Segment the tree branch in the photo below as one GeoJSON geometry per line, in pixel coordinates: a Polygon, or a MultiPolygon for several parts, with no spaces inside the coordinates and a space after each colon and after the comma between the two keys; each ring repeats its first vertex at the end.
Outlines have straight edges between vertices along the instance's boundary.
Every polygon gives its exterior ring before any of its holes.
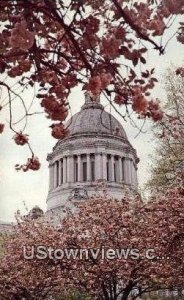
{"type": "Polygon", "coordinates": [[[132,20],[129,15],[127,15],[120,5],[117,0],[113,0],[113,2],[115,6],[121,14],[121,15],[125,21],[131,28],[132,29],[137,33],[138,37],[139,37],[144,40],[154,45],[154,48],[159,51],[160,55],[164,54],[164,48],[156,43],[145,34],[141,31],[141,30],[132,20]]]}

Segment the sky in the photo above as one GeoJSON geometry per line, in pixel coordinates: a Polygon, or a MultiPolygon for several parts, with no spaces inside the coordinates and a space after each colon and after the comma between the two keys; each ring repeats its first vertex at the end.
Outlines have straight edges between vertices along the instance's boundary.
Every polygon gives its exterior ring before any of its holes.
{"type": "MultiPolygon", "coordinates": [[[[46,210],[46,201],[48,190],[49,175],[48,170],[47,154],[50,153],[57,140],[51,137],[49,125],[52,123],[45,118],[45,114],[31,116],[26,131],[30,136],[30,142],[35,153],[39,158],[41,162],[41,169],[35,172],[31,171],[25,173],[16,171],[14,167],[15,163],[24,163],[30,155],[29,149],[26,146],[22,147],[16,145],[12,138],[13,134],[8,128],[8,112],[6,111],[0,118],[0,123],[6,119],[6,125],[5,132],[0,137],[0,221],[10,222],[14,220],[14,214],[18,209],[24,214],[26,209],[31,209],[34,205],[38,205],[44,210],[46,210]]],[[[118,114],[111,109],[112,114],[120,121],[126,132],[129,140],[137,152],[140,162],[138,166],[138,179],[141,190],[150,175],[149,168],[152,163],[150,156],[154,154],[156,144],[151,133],[152,122],[146,121],[145,133],[141,133],[136,137],[138,130],[131,125],[129,121],[125,122],[118,114]]],[[[153,92],[153,98],[158,97],[162,104],[166,98],[163,82],[163,77],[166,70],[169,66],[174,65],[179,66],[183,65],[184,57],[183,45],[177,43],[174,38],[167,47],[165,56],[159,56],[155,50],[151,50],[147,57],[149,63],[149,67],[156,68],[156,76],[160,80],[153,92]]],[[[72,115],[80,110],[81,105],[84,103],[84,95],[79,86],[73,90],[69,100],[71,107],[72,115]]],[[[23,96],[27,103],[31,102],[34,95],[34,91],[30,89],[24,92],[23,96]]],[[[22,111],[21,103],[15,105],[16,112],[15,121],[19,119],[22,111]]],[[[35,104],[34,109],[41,112],[39,100],[35,99],[35,104]]],[[[108,104],[102,96],[101,102],[105,105],[107,111],[110,111],[108,104]]],[[[134,118],[139,126],[143,124],[134,118]]],[[[0,80],[5,79],[0,76],[0,80]]],[[[122,109],[117,107],[120,111],[122,109]]]]}

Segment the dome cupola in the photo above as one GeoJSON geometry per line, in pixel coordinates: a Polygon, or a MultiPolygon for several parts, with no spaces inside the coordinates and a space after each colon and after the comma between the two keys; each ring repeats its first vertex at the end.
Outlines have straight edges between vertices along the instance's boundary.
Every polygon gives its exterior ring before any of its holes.
{"type": "Polygon", "coordinates": [[[100,100],[94,101],[92,99],[89,94],[86,93],[85,98],[85,103],[82,107],[80,111],[76,114],[68,121],[66,125],[68,128],[71,136],[85,134],[89,134],[93,135],[97,134],[104,135],[115,135],[125,139],[127,139],[126,133],[125,132],[122,126],[119,121],[116,120],[112,115],[105,111],[103,105],[100,104],[100,100]]]}

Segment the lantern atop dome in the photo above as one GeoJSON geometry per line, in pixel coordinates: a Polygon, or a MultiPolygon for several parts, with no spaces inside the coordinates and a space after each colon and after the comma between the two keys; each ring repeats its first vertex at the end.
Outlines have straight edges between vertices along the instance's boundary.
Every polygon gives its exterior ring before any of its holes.
{"type": "Polygon", "coordinates": [[[100,103],[100,95],[98,95],[95,97],[93,96],[91,92],[87,91],[85,93],[85,104],[98,103],[100,103]]]}

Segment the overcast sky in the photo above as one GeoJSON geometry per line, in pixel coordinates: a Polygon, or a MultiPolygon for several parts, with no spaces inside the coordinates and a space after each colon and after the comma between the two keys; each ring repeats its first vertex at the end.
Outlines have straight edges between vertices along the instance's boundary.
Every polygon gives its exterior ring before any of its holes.
{"type": "MultiPolygon", "coordinates": [[[[46,160],[47,154],[52,151],[52,148],[57,141],[51,137],[49,126],[51,122],[43,115],[31,116],[26,132],[30,135],[30,142],[36,154],[40,159],[42,166],[40,170],[36,172],[31,171],[26,173],[15,171],[14,166],[17,163],[24,163],[30,155],[28,148],[26,146],[22,147],[16,145],[12,139],[13,134],[8,128],[8,122],[6,125],[6,130],[0,137],[0,221],[12,221],[14,218],[14,213],[19,209],[24,213],[24,201],[29,210],[36,204],[45,210],[46,208],[46,201],[48,190],[48,164],[46,160]]],[[[130,142],[136,149],[140,160],[138,172],[138,177],[141,188],[149,177],[149,164],[151,164],[150,156],[154,153],[155,144],[151,135],[151,125],[148,121],[146,126],[147,132],[143,134],[139,134],[137,138],[135,138],[138,131],[128,122],[126,122],[112,110],[112,114],[119,120],[125,129],[130,142]]],[[[150,52],[147,58],[149,65],[156,68],[156,74],[160,80],[153,92],[153,96],[165,100],[165,94],[162,82],[164,71],[172,64],[180,66],[183,64],[184,56],[183,46],[178,43],[173,39],[170,43],[164,56],[159,56],[154,50],[150,52]]],[[[70,98],[72,114],[76,113],[84,102],[84,96],[80,88],[75,88],[70,98]]],[[[29,103],[32,99],[34,91],[30,90],[23,94],[24,99],[29,103]]],[[[15,120],[17,120],[21,114],[21,105],[16,105],[16,116],[15,120]]],[[[35,109],[40,112],[39,100],[36,99],[35,109]]],[[[6,111],[0,121],[1,123],[4,119],[8,120],[8,115],[6,111]]],[[[102,104],[107,105],[104,99],[102,99],[102,104]]],[[[109,111],[109,106],[106,106],[106,110],[109,111]]]]}

